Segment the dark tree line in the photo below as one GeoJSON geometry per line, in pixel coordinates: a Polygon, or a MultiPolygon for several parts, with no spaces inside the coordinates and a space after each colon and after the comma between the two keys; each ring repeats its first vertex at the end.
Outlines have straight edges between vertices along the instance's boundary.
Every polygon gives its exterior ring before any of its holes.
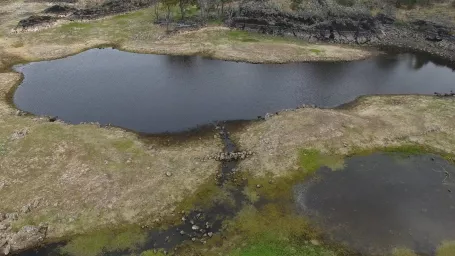
{"type": "Polygon", "coordinates": [[[197,6],[199,13],[201,19],[206,20],[208,17],[209,13],[214,13],[221,17],[225,14],[226,6],[233,2],[233,0],[158,0],[155,6],[155,14],[158,18],[160,11],[160,7],[164,9],[166,13],[166,19],[169,21],[171,18],[172,9],[175,7],[178,7],[180,13],[180,17],[183,21],[187,18],[186,13],[187,15],[187,9],[192,6],[197,6]]]}

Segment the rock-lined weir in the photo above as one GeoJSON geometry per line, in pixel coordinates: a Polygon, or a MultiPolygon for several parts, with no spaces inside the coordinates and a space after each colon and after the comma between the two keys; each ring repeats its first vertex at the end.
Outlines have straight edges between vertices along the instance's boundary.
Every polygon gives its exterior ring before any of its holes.
{"type": "MultiPolygon", "coordinates": [[[[217,174],[215,183],[226,193],[230,195],[231,200],[229,202],[219,201],[215,202],[208,208],[201,208],[197,207],[193,210],[189,212],[182,211],[175,214],[181,218],[181,223],[162,230],[156,229],[149,229],[145,226],[142,227],[147,235],[146,243],[136,248],[129,248],[124,251],[107,251],[98,255],[109,256],[120,256],[130,253],[140,253],[149,250],[164,252],[166,254],[175,250],[180,246],[187,242],[204,244],[214,236],[222,232],[222,222],[233,217],[241,210],[243,203],[246,199],[242,187],[248,184],[246,180],[239,182],[235,179],[236,169],[238,162],[247,157],[237,157],[222,159],[214,157],[209,158],[213,161],[220,161],[220,169],[217,174]]],[[[18,256],[44,256],[71,255],[66,253],[64,249],[69,241],[45,245],[19,253],[18,256]]],[[[220,123],[215,126],[218,136],[223,142],[224,147],[222,152],[218,155],[247,155],[247,153],[238,152],[238,148],[230,138],[229,133],[224,123],[220,123]]],[[[161,221],[158,218],[157,222],[161,221]]]]}

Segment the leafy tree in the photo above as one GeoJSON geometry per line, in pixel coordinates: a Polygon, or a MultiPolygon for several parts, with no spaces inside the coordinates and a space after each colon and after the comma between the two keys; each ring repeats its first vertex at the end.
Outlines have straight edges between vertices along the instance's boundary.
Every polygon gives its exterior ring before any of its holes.
{"type": "Polygon", "coordinates": [[[177,5],[179,0],[161,0],[161,2],[166,11],[166,16],[167,30],[169,30],[169,26],[171,18],[171,13],[172,7],[177,5]]]}

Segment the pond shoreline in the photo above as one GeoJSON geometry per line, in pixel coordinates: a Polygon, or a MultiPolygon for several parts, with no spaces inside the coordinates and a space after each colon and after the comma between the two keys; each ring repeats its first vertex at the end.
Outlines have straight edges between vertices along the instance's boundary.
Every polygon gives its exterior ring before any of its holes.
{"type": "MultiPolygon", "coordinates": [[[[4,72],[0,73],[0,153],[1,167],[8,168],[10,173],[0,173],[4,185],[0,190],[4,205],[0,211],[12,213],[20,211],[38,196],[44,198],[43,202],[11,222],[17,230],[31,225],[38,227],[41,221],[49,223],[48,239],[53,241],[105,227],[152,222],[163,215],[170,215],[175,207],[206,183],[219,168],[219,164],[214,161],[197,162],[207,156],[217,154],[223,149],[216,131],[209,129],[196,130],[189,133],[144,136],[121,128],[101,128],[96,124],[73,125],[58,122],[50,123],[48,118],[32,116],[16,116],[16,109],[7,98],[14,94],[15,86],[21,83],[22,75],[10,72],[13,64],[62,58],[96,47],[115,46],[119,49],[136,52],[152,53],[145,40],[145,45],[111,44],[107,39],[79,44],[67,44],[57,43],[48,51],[43,43],[35,48],[30,44],[15,48],[8,43],[6,51],[12,58],[3,64],[4,72]],[[47,181],[36,180],[17,174],[32,173],[36,167],[41,170],[47,181]],[[69,202],[58,197],[60,195],[76,196],[69,202]],[[48,180],[63,182],[64,186],[60,187],[48,180]],[[104,186],[101,190],[91,180],[97,181],[104,186]],[[62,215],[61,219],[54,219],[55,211],[62,215]],[[33,162],[32,159],[43,159],[43,162],[33,162]],[[107,192],[121,193],[118,197],[107,192]],[[52,162],[44,162],[50,155],[52,162]],[[65,186],[71,188],[71,193],[65,190],[65,186]],[[139,199],[144,194],[149,196],[145,199],[139,199]],[[167,178],[167,170],[173,175],[167,178]],[[108,198],[98,202],[96,198],[108,198]],[[47,189],[53,193],[46,194],[47,189]]],[[[315,148],[323,152],[336,152],[344,156],[355,150],[413,143],[430,146],[442,152],[455,153],[453,140],[455,127],[450,121],[455,110],[453,98],[442,98],[418,95],[360,96],[350,103],[334,109],[306,108],[282,112],[266,120],[239,122],[229,129],[233,139],[241,150],[252,150],[255,154],[250,158],[240,163],[238,169],[259,179],[254,181],[253,188],[259,185],[267,186],[269,174],[278,178],[287,177],[298,164],[297,151],[303,148],[315,148]],[[313,120],[321,120],[318,124],[313,120]]],[[[195,55],[202,54],[214,58],[222,58],[228,56],[216,52],[215,48],[168,47],[173,42],[169,41],[158,46],[155,53],[185,55],[195,55]],[[212,53],[203,49],[215,49],[212,53]]],[[[355,56],[364,58],[378,53],[361,50],[355,56]]],[[[36,246],[35,239],[28,247],[36,246]]],[[[201,31],[190,32],[200,36],[201,31]]],[[[254,47],[256,43],[249,43],[248,46],[254,47]]]]}

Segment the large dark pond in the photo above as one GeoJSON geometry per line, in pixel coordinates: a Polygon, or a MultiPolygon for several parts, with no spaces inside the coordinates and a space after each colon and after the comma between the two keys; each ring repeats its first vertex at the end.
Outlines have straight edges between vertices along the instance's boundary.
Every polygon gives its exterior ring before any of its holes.
{"type": "Polygon", "coordinates": [[[71,57],[58,60],[33,63],[16,67],[17,71],[24,73],[25,79],[14,95],[14,102],[19,109],[39,115],[51,115],[72,123],[89,122],[98,122],[102,124],[109,124],[147,133],[175,132],[193,128],[216,121],[250,119],[287,108],[294,108],[303,104],[313,104],[323,107],[333,107],[353,100],[360,95],[377,94],[430,94],[455,90],[455,73],[449,68],[435,64],[425,57],[410,54],[384,55],[361,61],[332,63],[320,62],[277,65],[252,64],[220,61],[194,57],[182,57],[136,54],[110,49],[93,49],[71,57]]]}
{"type": "Polygon", "coordinates": [[[455,241],[455,166],[437,155],[422,155],[408,156],[399,154],[395,155],[377,153],[369,156],[358,156],[348,159],[343,170],[333,171],[326,167],[320,169],[313,178],[295,187],[296,201],[302,213],[308,216],[324,230],[328,238],[344,244],[366,255],[389,255],[393,248],[402,247],[411,249],[420,255],[435,255],[436,248],[444,241],[455,241]]]}

